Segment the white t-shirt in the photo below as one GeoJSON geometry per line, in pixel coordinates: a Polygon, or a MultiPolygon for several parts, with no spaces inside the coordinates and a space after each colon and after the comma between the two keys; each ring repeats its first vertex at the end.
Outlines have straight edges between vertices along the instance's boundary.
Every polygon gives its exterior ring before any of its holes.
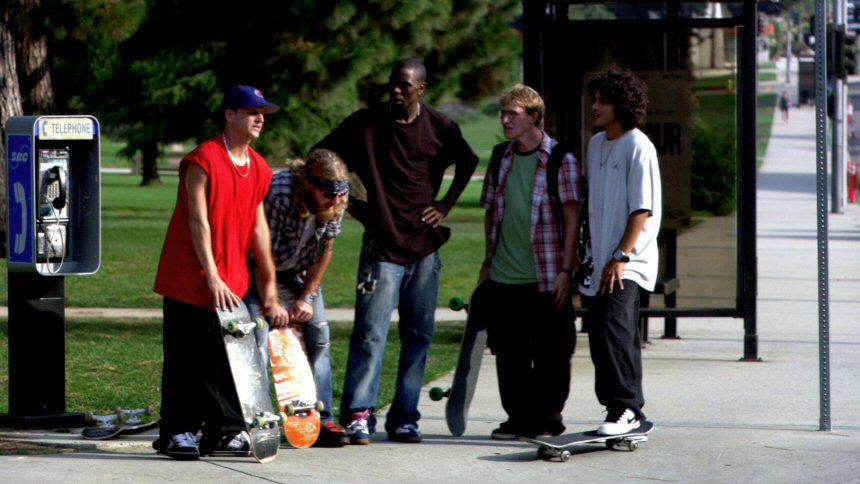
{"type": "Polygon", "coordinates": [[[657,237],[661,223],[662,201],[661,178],[656,150],[653,144],[643,132],[635,128],[612,140],[608,140],[604,131],[594,135],[589,142],[587,154],[588,210],[594,266],[591,286],[587,288],[580,286],[581,293],[588,296],[594,296],[599,289],[602,271],[622,239],[630,214],[638,210],[649,210],[650,214],[630,256],[630,262],[626,264],[622,278],[632,280],[648,291],[653,291],[657,277],[658,257],[657,237]]]}

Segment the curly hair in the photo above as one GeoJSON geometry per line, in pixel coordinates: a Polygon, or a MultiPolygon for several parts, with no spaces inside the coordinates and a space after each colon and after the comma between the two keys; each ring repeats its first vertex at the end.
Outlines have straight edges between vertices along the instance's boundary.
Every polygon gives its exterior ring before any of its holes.
{"type": "MultiPolygon", "coordinates": [[[[324,180],[348,181],[348,168],[337,154],[329,150],[323,149],[317,149],[310,152],[306,161],[299,159],[288,160],[287,166],[298,175],[299,179],[304,179],[305,173],[310,173],[324,180]]],[[[299,183],[294,193],[294,205],[302,219],[310,214],[310,208],[307,204],[309,188],[303,183],[299,183]]],[[[346,208],[348,202],[345,197],[336,206],[336,216],[340,217],[346,208]]]]}
{"type": "Polygon", "coordinates": [[[646,115],[646,107],[648,103],[647,92],[647,87],[644,82],[629,71],[610,68],[601,72],[587,83],[587,91],[592,100],[599,91],[602,100],[614,107],[614,114],[625,131],[638,127],[646,115]]]}

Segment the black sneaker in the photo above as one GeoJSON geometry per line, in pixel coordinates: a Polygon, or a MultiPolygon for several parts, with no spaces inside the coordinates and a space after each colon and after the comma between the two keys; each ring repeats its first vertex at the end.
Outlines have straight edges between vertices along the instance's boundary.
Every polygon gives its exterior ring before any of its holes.
{"type": "Polygon", "coordinates": [[[326,422],[321,425],[319,436],[317,440],[314,444],[315,447],[327,447],[331,448],[336,447],[341,447],[350,444],[350,440],[343,428],[334,422],[326,422]]]}
{"type": "Polygon", "coordinates": [[[403,443],[420,443],[422,440],[422,436],[417,424],[411,423],[406,423],[399,426],[392,431],[388,432],[388,440],[403,443]]]}
{"type": "Polygon", "coordinates": [[[195,436],[189,432],[177,434],[167,438],[159,438],[152,444],[153,448],[158,452],[176,460],[197,460],[200,455],[195,436]]]}
{"type": "Polygon", "coordinates": [[[491,433],[491,438],[498,440],[517,440],[517,438],[524,435],[524,430],[508,421],[501,423],[498,428],[494,429],[491,433]]]}
{"type": "Polygon", "coordinates": [[[250,446],[250,436],[245,430],[235,434],[223,434],[217,442],[213,446],[207,445],[202,445],[201,455],[246,457],[252,454],[250,446]]]}

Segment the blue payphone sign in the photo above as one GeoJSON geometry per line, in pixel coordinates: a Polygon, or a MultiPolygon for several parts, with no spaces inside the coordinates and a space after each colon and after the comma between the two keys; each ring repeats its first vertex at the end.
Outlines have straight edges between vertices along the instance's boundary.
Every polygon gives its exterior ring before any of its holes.
{"type": "Polygon", "coordinates": [[[33,207],[33,166],[34,160],[32,136],[10,134],[8,137],[7,156],[8,177],[10,202],[8,210],[8,230],[9,238],[8,255],[10,262],[33,263],[34,259],[33,237],[32,233],[33,207]]]}

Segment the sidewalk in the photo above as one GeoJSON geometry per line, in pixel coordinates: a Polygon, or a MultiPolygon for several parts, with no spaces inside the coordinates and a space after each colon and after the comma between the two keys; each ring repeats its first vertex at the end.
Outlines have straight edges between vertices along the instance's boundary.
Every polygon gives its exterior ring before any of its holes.
{"type": "MultiPolygon", "coordinates": [[[[776,118],[770,145],[758,182],[758,330],[760,363],[743,362],[743,321],[723,318],[678,320],[679,340],[661,340],[662,320],[651,320],[652,342],[644,352],[646,411],[658,428],[637,452],[579,449],[567,464],[537,460],[535,448],[524,443],[491,441],[488,434],[505,416],[498,402],[493,357],[487,353],[464,437],[451,437],[444,422],[444,403],[421,398],[423,445],[393,444],[377,433],[372,445],[332,449],[284,450],[272,464],[260,465],[249,459],[209,459],[183,464],[155,455],[149,446],[153,436],[147,435],[97,444],[80,440],[76,433],[4,432],[0,438],[71,446],[72,452],[49,455],[0,456],[0,482],[68,482],[121,481],[125,483],[176,481],[261,482],[655,482],[858,482],[860,478],[860,241],[860,205],[847,205],[844,214],[830,216],[830,380],[832,432],[819,431],[819,382],[814,108],[794,109],[786,126],[776,118]]],[[[574,361],[571,395],[564,414],[568,432],[595,428],[604,417],[593,393],[593,373],[586,336],[580,334],[574,361]]],[[[426,386],[449,386],[450,374],[426,386]]]]}

